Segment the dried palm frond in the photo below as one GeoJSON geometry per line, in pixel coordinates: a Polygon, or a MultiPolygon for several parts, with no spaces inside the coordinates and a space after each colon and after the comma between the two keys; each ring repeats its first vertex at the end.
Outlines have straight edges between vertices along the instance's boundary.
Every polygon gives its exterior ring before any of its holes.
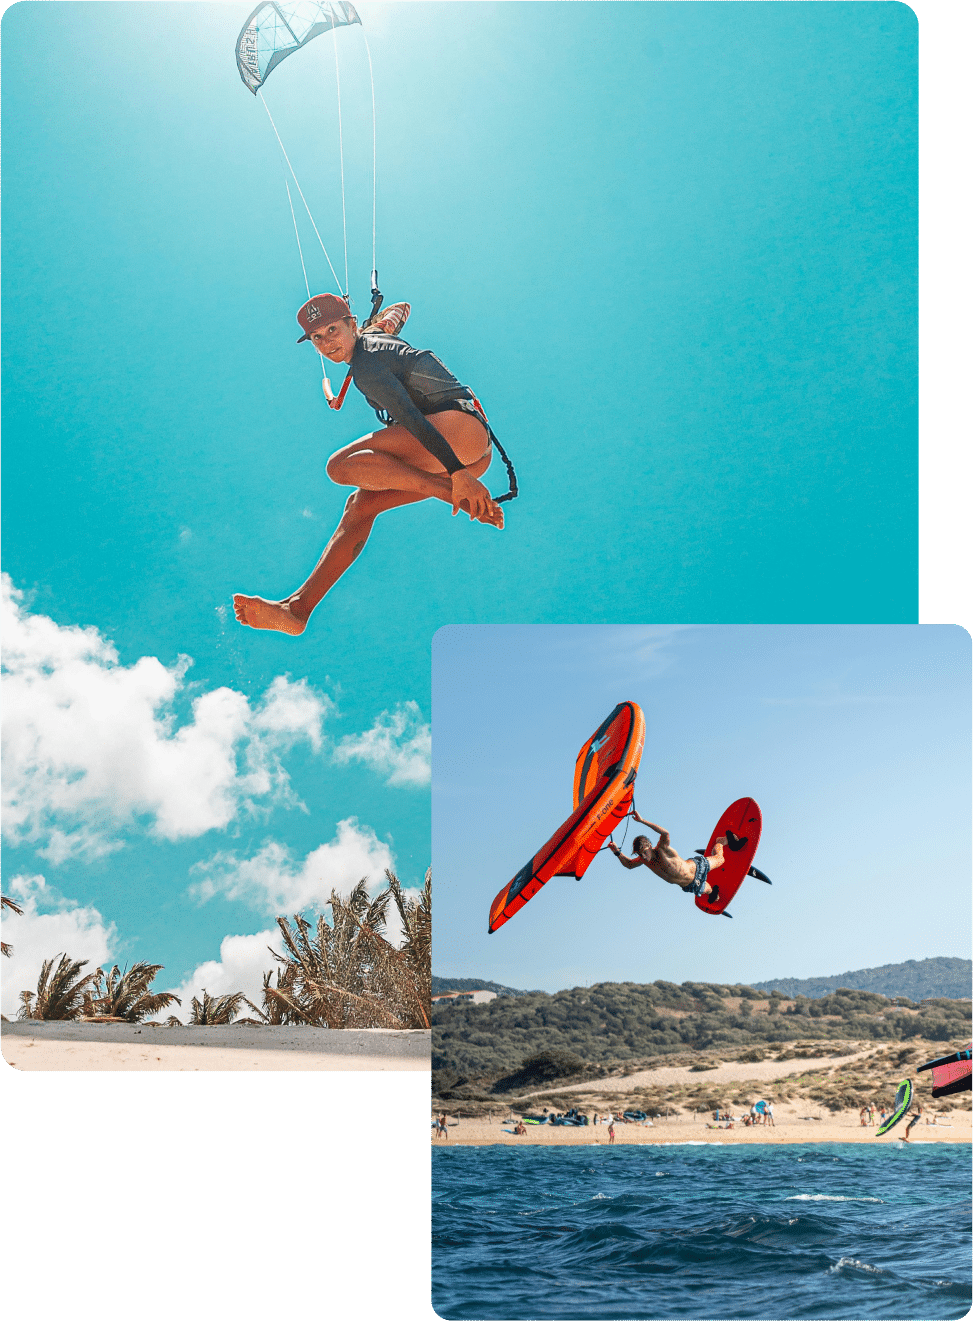
{"type": "MultiPolygon", "coordinates": [[[[18,915],[22,915],[23,911],[11,897],[0,895],[0,907],[4,908],[8,908],[14,913],[18,915]]],[[[7,957],[13,956],[13,946],[5,942],[0,941],[0,954],[7,957]]]]}
{"type": "Polygon", "coordinates": [[[95,974],[95,994],[86,993],[84,1011],[86,1017],[116,1017],[128,1022],[137,1022],[174,1004],[181,1004],[180,999],[172,993],[150,993],[149,986],[164,965],[154,965],[141,961],[121,972],[117,964],[107,973],[100,967],[95,974]]]}
{"type": "Polygon", "coordinates": [[[431,984],[431,882],[429,874],[418,900],[407,899],[395,874],[387,871],[388,887],[371,899],[365,877],[344,897],[333,891],[329,902],[331,921],[320,915],[314,925],[302,914],[277,918],[285,951],[274,956],[282,966],[276,988],[270,986],[269,973],[264,980],[265,1020],[272,1013],[292,1015],[292,1020],[335,1028],[368,1027],[428,1027],[431,984]],[[403,946],[399,950],[386,938],[388,907],[394,901],[403,929],[403,946]]]}
{"type": "Polygon", "coordinates": [[[390,893],[395,902],[403,929],[404,939],[399,951],[409,970],[417,1008],[424,1027],[430,1027],[431,991],[431,869],[427,869],[422,890],[417,900],[410,900],[405,897],[397,876],[390,870],[386,871],[390,893]]]}
{"type": "Polygon", "coordinates": [[[278,968],[276,972],[276,986],[270,985],[274,974],[271,970],[263,974],[263,1009],[259,1008],[246,998],[244,1002],[258,1015],[257,1022],[264,1025],[282,1026],[307,1025],[310,1020],[294,997],[293,989],[295,973],[292,966],[288,965],[283,968],[278,968]]]}
{"type": "Polygon", "coordinates": [[[85,989],[97,976],[93,972],[80,977],[81,971],[87,964],[87,960],[75,961],[62,953],[56,968],[53,958],[44,962],[37,982],[36,1001],[32,1004],[33,996],[27,991],[21,993],[22,1008],[18,1017],[22,1020],[30,1019],[51,1020],[75,1020],[83,1015],[85,989]]]}
{"type": "Polygon", "coordinates": [[[201,1000],[194,996],[191,1002],[190,1025],[226,1025],[232,1022],[235,1016],[240,1010],[240,1004],[246,1000],[243,992],[236,992],[217,997],[210,996],[204,987],[201,1000]]]}

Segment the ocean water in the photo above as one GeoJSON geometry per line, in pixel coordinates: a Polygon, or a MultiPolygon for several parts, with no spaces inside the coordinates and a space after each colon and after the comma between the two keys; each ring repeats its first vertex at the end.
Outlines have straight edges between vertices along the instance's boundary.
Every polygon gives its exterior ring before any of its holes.
{"type": "Polygon", "coordinates": [[[971,1305],[971,1151],[963,1145],[904,1144],[893,1139],[873,1146],[823,1144],[746,1148],[715,1143],[583,1148],[481,1146],[433,1150],[433,1307],[442,1318],[508,1321],[637,1318],[960,1318],[971,1305]]]}

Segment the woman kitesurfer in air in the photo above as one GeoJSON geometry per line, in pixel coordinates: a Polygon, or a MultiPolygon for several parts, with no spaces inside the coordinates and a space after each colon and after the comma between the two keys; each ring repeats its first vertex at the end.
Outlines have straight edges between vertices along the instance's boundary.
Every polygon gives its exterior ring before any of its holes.
{"type": "Polygon", "coordinates": [[[720,836],[715,843],[713,853],[707,857],[699,856],[692,860],[683,860],[671,845],[668,831],[642,818],[633,808],[632,814],[635,820],[661,835],[658,843],[653,847],[648,837],[643,835],[635,837],[632,844],[636,856],[626,857],[612,841],[608,846],[621,863],[629,869],[644,865],[665,881],[677,885],[686,892],[696,895],[711,895],[714,903],[718,897],[717,888],[705,879],[710,871],[723,865],[724,859],[723,849],[727,842],[727,836],[720,836]]]}
{"type": "Polygon", "coordinates": [[[480,480],[491,464],[494,435],[471,390],[459,382],[432,353],[416,350],[395,335],[360,329],[345,300],[329,293],[309,299],[296,315],[303,333],[298,343],[309,340],[328,361],[348,364],[353,382],[386,425],[333,453],[325,468],[333,482],[355,488],[346,503],[340,522],[308,580],[293,593],[277,602],[240,594],[233,596],[235,616],[241,624],[295,635],[303,633],[312,610],[362,551],[377,515],[387,510],[433,497],[469,514],[470,519],[503,529],[503,511],[480,480]]]}

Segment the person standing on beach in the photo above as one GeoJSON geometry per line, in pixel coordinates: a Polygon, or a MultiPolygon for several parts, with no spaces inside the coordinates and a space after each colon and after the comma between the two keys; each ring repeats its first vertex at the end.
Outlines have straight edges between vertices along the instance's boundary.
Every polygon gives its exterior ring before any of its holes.
{"type": "Polygon", "coordinates": [[[441,1137],[448,1140],[447,1113],[442,1111],[439,1116],[438,1125],[437,1140],[441,1137]]]}
{"type": "Polygon", "coordinates": [[[661,836],[654,847],[647,836],[641,835],[633,838],[634,856],[628,857],[610,840],[608,846],[622,864],[629,869],[644,865],[663,880],[679,886],[684,892],[696,895],[712,895],[714,900],[719,897],[717,889],[705,879],[710,871],[723,865],[724,859],[723,849],[727,842],[726,836],[721,836],[714,845],[714,851],[709,857],[699,856],[690,861],[683,859],[672,846],[668,831],[642,818],[633,808],[632,814],[635,820],[657,832],[661,836]]]}
{"type": "Polygon", "coordinates": [[[609,1124],[608,1131],[609,1144],[614,1144],[615,1140],[614,1115],[612,1116],[609,1124]]]}

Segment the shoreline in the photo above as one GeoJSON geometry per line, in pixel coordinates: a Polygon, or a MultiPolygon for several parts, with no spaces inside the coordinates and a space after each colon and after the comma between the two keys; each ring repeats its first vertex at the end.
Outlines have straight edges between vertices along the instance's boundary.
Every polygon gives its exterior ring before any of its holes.
{"type": "MultiPolygon", "coordinates": [[[[870,1043],[841,1057],[818,1055],[755,1062],[727,1061],[706,1069],[702,1074],[712,1095],[733,1089],[720,1104],[739,1119],[758,1098],[773,1102],[775,1125],[716,1125],[710,1108],[691,1114],[678,1089],[671,1099],[673,1114],[645,1123],[615,1121],[615,1145],[658,1145],[692,1143],[719,1145],[779,1145],[787,1143],[873,1143],[879,1123],[878,1110],[873,1125],[861,1126],[859,1107],[830,1111],[824,1104],[800,1095],[782,1096],[774,1089],[777,1083],[790,1083],[804,1074],[836,1075],[844,1069],[862,1067],[882,1051],[882,1044],[870,1043]]],[[[660,1065],[654,1069],[638,1070],[626,1075],[547,1088],[510,1099],[506,1119],[498,1113],[469,1117],[450,1115],[449,1138],[432,1138],[433,1145],[491,1145],[594,1146],[609,1145],[607,1123],[580,1127],[529,1125],[523,1137],[504,1132],[513,1127],[519,1113],[548,1109],[547,1097],[558,1098],[551,1108],[563,1112],[570,1104],[589,1114],[619,1113],[623,1108],[661,1112],[666,1103],[665,1088],[681,1089],[701,1081],[701,1072],[690,1065],[660,1065]]],[[[973,1138],[973,1110],[948,1105],[949,1097],[937,1102],[927,1093],[915,1097],[923,1116],[912,1130],[908,1145],[927,1143],[970,1143],[973,1138]]],[[[889,1105],[895,1092],[895,1083],[873,1081],[868,1087],[874,1103],[889,1105]]],[[[901,1142],[909,1120],[904,1118],[876,1143],[901,1142]]],[[[434,1100],[434,1107],[449,1112],[449,1101],[434,1100]]]]}
{"type": "Polygon", "coordinates": [[[3,1023],[0,1044],[6,1065],[19,1071],[429,1071],[430,1037],[429,1030],[350,1029],[338,1030],[265,1026],[223,1026],[169,1027],[159,1024],[123,1024],[27,1021],[3,1023]]]}
{"type": "MultiPolygon", "coordinates": [[[[880,1139],[876,1137],[878,1125],[861,1127],[858,1111],[846,1111],[820,1118],[802,1115],[800,1107],[775,1105],[775,1125],[735,1126],[729,1129],[701,1119],[660,1119],[649,1125],[615,1122],[615,1145],[775,1145],[821,1143],[921,1145],[939,1143],[970,1144],[973,1137],[973,1116],[970,1111],[951,1111],[935,1124],[925,1123],[926,1114],[913,1129],[907,1144],[901,1142],[908,1120],[904,1119],[880,1139]]],[[[609,1146],[608,1125],[569,1127],[528,1126],[527,1135],[518,1137],[502,1131],[514,1125],[503,1120],[461,1118],[454,1127],[451,1119],[447,1140],[431,1135],[432,1147],[465,1146],[609,1146]]]]}

